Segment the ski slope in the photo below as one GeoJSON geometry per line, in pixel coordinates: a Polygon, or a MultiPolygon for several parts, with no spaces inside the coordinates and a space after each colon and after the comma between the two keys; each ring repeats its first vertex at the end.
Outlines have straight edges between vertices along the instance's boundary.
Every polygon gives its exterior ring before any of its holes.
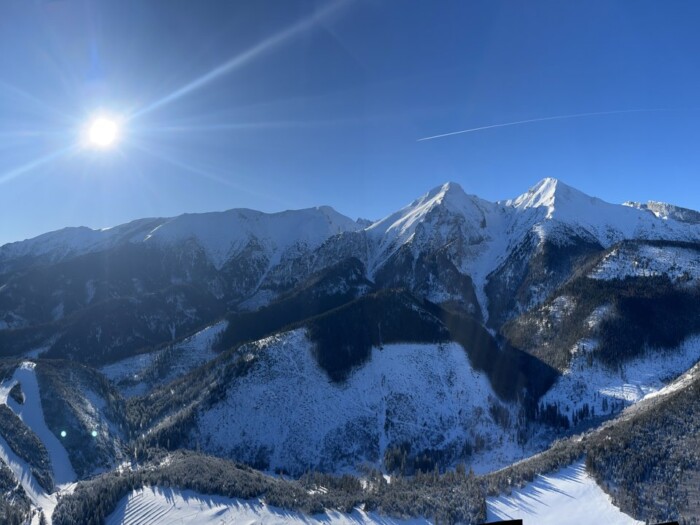
{"type": "Polygon", "coordinates": [[[117,508],[105,521],[106,525],[173,525],[177,524],[218,525],[240,524],[245,525],[317,525],[368,525],[372,524],[391,525],[426,525],[430,522],[423,519],[398,520],[356,510],[350,514],[331,511],[315,516],[308,516],[301,513],[268,506],[258,500],[244,500],[204,495],[191,491],[157,487],[148,487],[133,491],[119,502],[117,508]]]}
{"type": "Polygon", "coordinates": [[[560,525],[565,524],[588,525],[640,525],[644,523],[625,514],[612,504],[610,497],[603,491],[587,473],[583,461],[579,461],[553,474],[539,476],[532,482],[521,489],[515,490],[511,494],[487,499],[487,521],[522,519],[524,525],[560,525]]]}
{"type": "MultiPolygon", "coordinates": [[[[45,422],[35,370],[35,364],[31,362],[23,362],[16,370],[11,378],[0,385],[0,404],[7,404],[35,434],[42,442],[48,451],[53,471],[54,480],[59,490],[70,490],[73,482],[77,479],[69,459],[67,452],[56,436],[50,431],[45,422]],[[9,397],[9,392],[16,383],[20,383],[25,399],[24,403],[20,405],[13,399],[9,397]]],[[[51,523],[51,515],[56,504],[56,494],[47,494],[32,475],[30,466],[15,454],[4,439],[0,436],[0,456],[8,465],[34,505],[39,509],[43,509],[49,524],[51,523]]]]}

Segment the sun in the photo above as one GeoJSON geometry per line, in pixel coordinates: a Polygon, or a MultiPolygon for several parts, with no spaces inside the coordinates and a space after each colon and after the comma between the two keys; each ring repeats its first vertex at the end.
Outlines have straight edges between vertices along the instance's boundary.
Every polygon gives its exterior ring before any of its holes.
{"type": "Polygon", "coordinates": [[[106,149],[115,145],[119,138],[119,125],[116,120],[108,117],[100,116],[92,119],[87,126],[87,132],[86,136],[87,142],[92,148],[106,149]]]}

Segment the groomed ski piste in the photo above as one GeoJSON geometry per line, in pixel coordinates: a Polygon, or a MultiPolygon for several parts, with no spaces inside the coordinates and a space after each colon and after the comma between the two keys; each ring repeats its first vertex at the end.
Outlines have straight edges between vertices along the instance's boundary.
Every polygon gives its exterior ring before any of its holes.
{"type": "MultiPolygon", "coordinates": [[[[70,491],[76,479],[76,475],[72,467],[65,449],[56,436],[50,431],[45,422],[39,392],[39,387],[35,372],[35,364],[31,362],[24,362],[17,369],[11,378],[0,385],[0,404],[7,404],[37,436],[42,442],[48,451],[53,471],[57,492],[70,491]],[[13,399],[9,397],[10,390],[16,383],[20,383],[25,399],[24,404],[20,405],[13,399]]],[[[0,457],[8,465],[36,508],[43,511],[48,523],[51,524],[51,517],[57,501],[57,493],[49,494],[39,485],[31,472],[30,466],[15,454],[4,439],[0,435],[0,457]]],[[[31,523],[38,523],[39,517],[38,512],[31,523]]]]}
{"type": "MultiPolygon", "coordinates": [[[[373,524],[390,525],[426,525],[432,522],[422,518],[402,520],[356,510],[350,514],[331,511],[318,515],[310,516],[269,506],[258,500],[244,500],[202,495],[193,491],[159,487],[146,487],[132,492],[120,501],[116,509],[106,520],[106,525],[138,525],[195,524],[202,525],[240,524],[270,525],[275,524],[294,525],[298,524],[355,525],[373,524]]],[[[612,504],[610,499],[587,473],[582,460],[552,474],[539,476],[531,483],[507,495],[487,499],[487,521],[522,519],[525,525],[560,525],[565,524],[588,525],[639,525],[643,523],[625,514],[612,504]]]]}
{"type": "Polygon", "coordinates": [[[613,505],[610,497],[601,489],[587,472],[583,461],[579,461],[552,474],[538,476],[534,481],[520,489],[514,490],[511,494],[487,499],[487,521],[522,519],[524,525],[597,525],[601,524],[612,525],[641,525],[645,522],[636,520],[621,511],[613,505]]]}
{"type": "Polygon", "coordinates": [[[193,491],[158,487],[148,487],[133,491],[119,502],[117,508],[105,521],[106,525],[168,525],[173,524],[220,525],[298,525],[371,525],[427,525],[431,523],[423,518],[400,520],[356,510],[350,514],[331,511],[317,515],[309,516],[299,512],[268,506],[259,500],[245,500],[203,495],[193,491]]]}

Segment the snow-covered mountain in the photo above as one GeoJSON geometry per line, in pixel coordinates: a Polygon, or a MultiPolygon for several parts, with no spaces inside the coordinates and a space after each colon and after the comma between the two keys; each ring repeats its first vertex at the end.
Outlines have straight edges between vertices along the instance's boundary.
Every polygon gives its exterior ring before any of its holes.
{"type": "MultiPolygon", "coordinates": [[[[0,247],[0,330],[58,323],[85,315],[95,305],[124,298],[161,296],[159,300],[171,305],[178,296],[175,324],[150,321],[145,343],[160,341],[174,329],[177,334],[203,326],[228,309],[257,310],[326,269],[352,257],[364,265],[365,277],[379,288],[406,288],[419,297],[458,309],[487,322],[493,328],[543,302],[551,291],[568,279],[583,261],[624,240],[643,240],[693,242],[700,240],[700,223],[694,222],[690,211],[656,203],[645,206],[615,205],[590,196],[548,177],[515,199],[492,203],[466,193],[456,182],[440,185],[395,213],[368,225],[350,219],[325,206],[270,214],[241,209],[217,213],[187,214],[169,219],[145,219],[103,230],[70,228],[0,247]],[[163,292],[170,286],[196,287],[196,295],[189,291],[163,292]]],[[[66,330],[47,330],[47,340],[66,330]]],[[[172,306],[159,308],[172,316],[172,306]]]]}
{"type": "MultiPolygon", "coordinates": [[[[445,183],[377,222],[354,221],[326,207],[269,214],[243,209],[140,220],[102,230],[70,228],[0,247],[0,435],[0,488],[25,487],[32,505],[56,503],[32,482],[50,484],[65,481],[47,466],[61,449],[78,479],[126,459],[158,461],[163,450],[192,449],[259,467],[299,474],[310,468],[333,472],[378,468],[384,473],[442,469],[464,462],[477,473],[490,471],[544,448],[573,428],[581,429],[618,416],[623,408],[676,391],[668,384],[699,362],[700,334],[700,213],[660,202],[612,204],[587,195],[555,179],[544,179],[517,198],[492,203],[467,193],[456,183],[445,183]],[[30,414],[43,414],[46,425],[40,425],[30,414]],[[63,432],[60,449],[52,440],[63,432]]],[[[580,454],[556,465],[570,465],[580,454]]]]}
{"type": "MultiPolygon", "coordinates": [[[[545,178],[527,192],[515,199],[506,201],[506,206],[520,212],[535,211],[535,224],[541,226],[543,236],[555,234],[557,226],[563,224],[576,231],[583,231],[593,236],[604,248],[625,239],[634,239],[698,240],[700,229],[692,223],[679,221],[676,216],[651,214],[642,209],[624,205],[610,204],[598,198],[589,196],[553,178],[545,178]]],[[[658,209],[669,206],[659,203],[655,203],[658,209]]]]}
{"type": "Polygon", "coordinates": [[[316,247],[329,237],[342,232],[360,229],[360,224],[346,217],[327,206],[269,214],[247,209],[235,209],[224,212],[186,214],[166,219],[142,219],[111,228],[96,230],[83,227],[62,229],[27,240],[8,244],[0,247],[0,270],[14,260],[42,257],[49,262],[56,262],[73,257],[105,250],[124,243],[143,243],[173,246],[193,242],[203,250],[211,264],[218,269],[254,241],[263,247],[272,263],[279,261],[285,251],[293,247],[299,249],[316,247]]]}

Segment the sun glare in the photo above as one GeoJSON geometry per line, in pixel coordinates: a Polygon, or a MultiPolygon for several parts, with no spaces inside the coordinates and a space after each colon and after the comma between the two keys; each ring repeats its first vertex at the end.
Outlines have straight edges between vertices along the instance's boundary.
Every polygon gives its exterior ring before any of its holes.
{"type": "Polygon", "coordinates": [[[119,136],[119,126],[115,120],[105,117],[97,117],[90,122],[87,131],[87,141],[92,147],[99,148],[108,148],[114,145],[119,136]]]}

